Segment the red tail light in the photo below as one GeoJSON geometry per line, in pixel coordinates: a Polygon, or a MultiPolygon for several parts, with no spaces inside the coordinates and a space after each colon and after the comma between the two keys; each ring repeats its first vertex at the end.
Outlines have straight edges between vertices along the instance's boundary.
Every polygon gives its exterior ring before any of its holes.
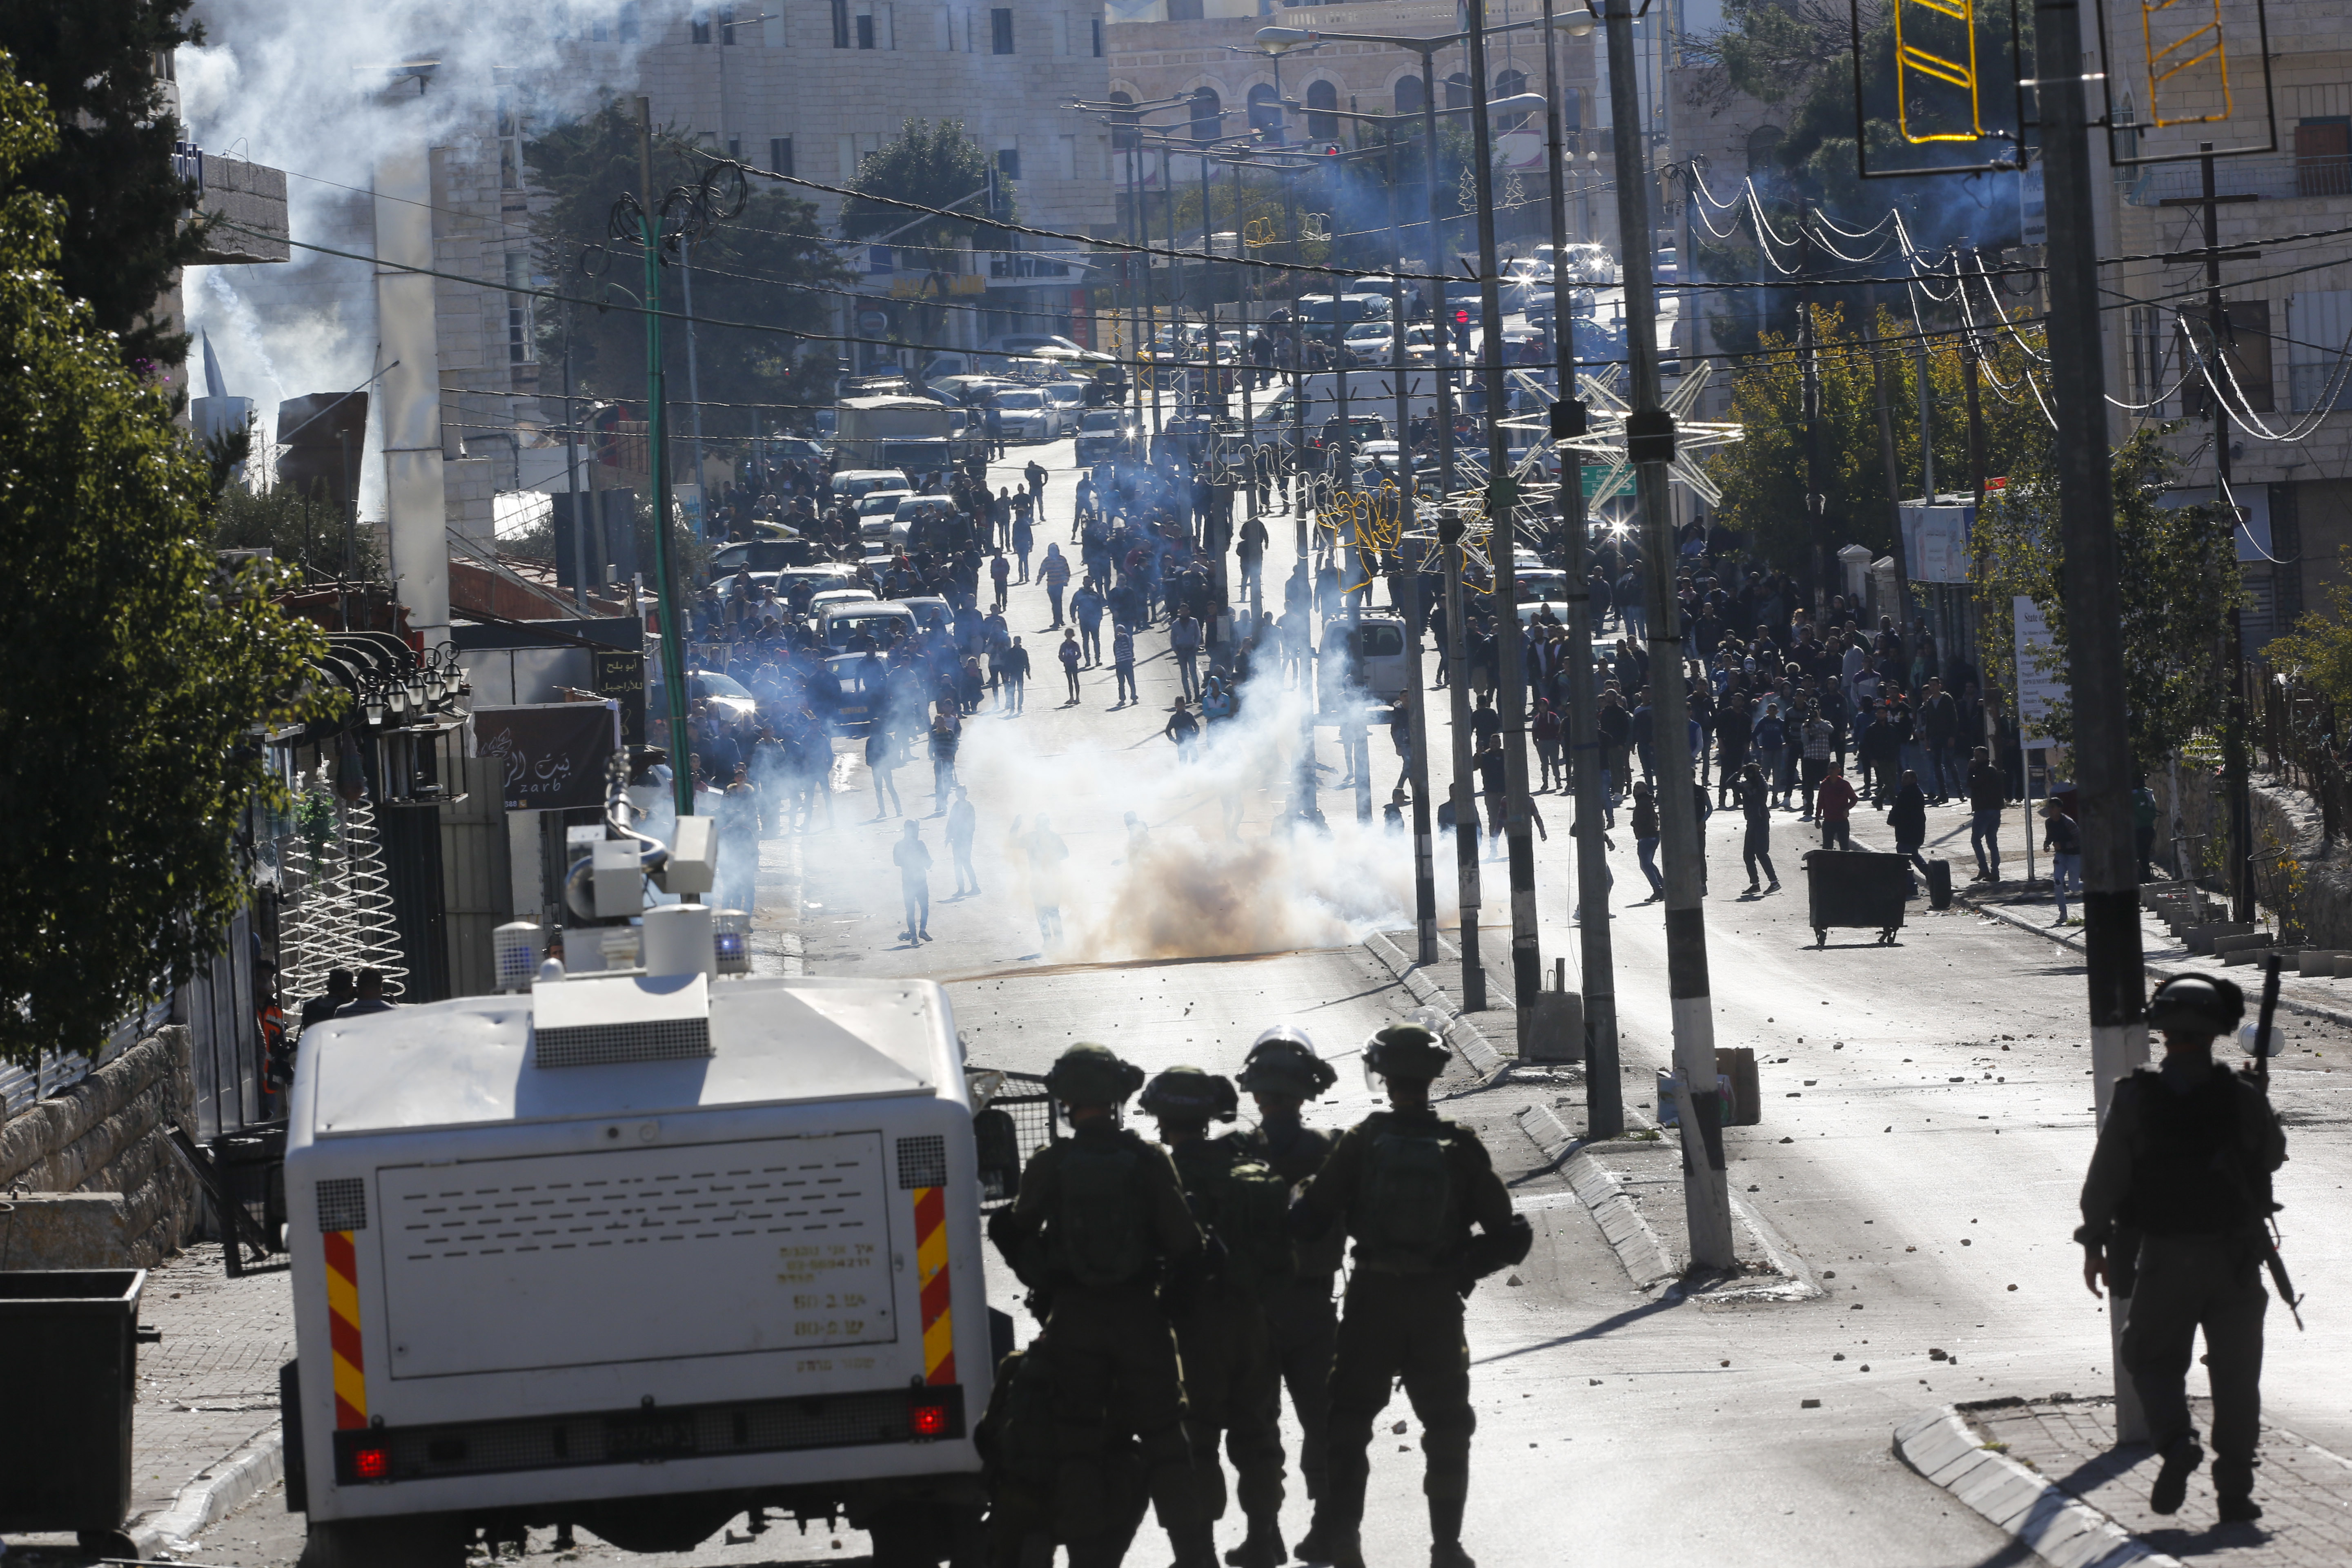
{"type": "Polygon", "coordinates": [[[909,1413],[909,1423],[912,1435],[919,1437],[935,1437],[946,1435],[950,1428],[950,1414],[947,1405],[923,1404],[911,1406],[909,1413]]]}
{"type": "Polygon", "coordinates": [[[388,1449],[381,1447],[364,1447],[352,1451],[352,1467],[355,1474],[362,1479],[379,1479],[388,1478],[391,1467],[388,1449]]]}

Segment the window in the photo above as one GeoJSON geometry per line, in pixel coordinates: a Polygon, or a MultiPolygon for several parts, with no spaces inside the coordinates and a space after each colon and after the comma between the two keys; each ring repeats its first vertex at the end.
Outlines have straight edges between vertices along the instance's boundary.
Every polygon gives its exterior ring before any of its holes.
{"type": "Polygon", "coordinates": [[[742,144],[740,137],[730,135],[727,143],[727,154],[730,159],[740,163],[742,158],[742,144]]]}
{"type": "Polygon", "coordinates": [[[1252,87],[1248,93],[1248,120],[1252,133],[1270,142],[1280,142],[1284,133],[1284,114],[1275,89],[1270,85],[1262,83],[1252,87]]]}
{"type": "Polygon", "coordinates": [[[770,138],[770,168],[773,173],[789,175],[796,173],[793,161],[793,143],[791,138],[770,138]]]}
{"type": "Polygon", "coordinates": [[[865,51],[876,48],[875,17],[869,13],[856,16],[856,47],[865,51]]]}
{"type": "MultiPolygon", "coordinates": [[[[1111,120],[1111,143],[1114,151],[1126,152],[1140,146],[1139,115],[1115,112],[1111,120]]],[[[1123,90],[1114,90],[1110,95],[1110,102],[1119,105],[1130,105],[1135,101],[1132,95],[1123,90]]]]}
{"type": "Polygon", "coordinates": [[[1205,145],[1216,140],[1222,117],[1221,97],[1212,89],[1202,86],[1191,94],[1190,115],[1192,137],[1197,144],[1205,145]]]}
{"type": "Polygon", "coordinates": [[[1171,22],[1202,20],[1203,16],[1202,0],[1167,0],[1166,19],[1171,22]]]}
{"type": "Polygon", "coordinates": [[[1328,80],[1318,80],[1309,84],[1306,92],[1307,114],[1307,135],[1309,141],[1328,143],[1336,141],[1339,134],[1339,121],[1337,114],[1338,90],[1335,84],[1328,80]]]}
{"type": "MultiPolygon", "coordinates": [[[[2116,116],[2114,141],[2116,156],[2122,161],[2138,157],[2139,146],[2136,105],[2132,95],[2126,93],[2120,100],[2116,116]]],[[[2119,188],[2127,190],[2141,178],[2141,169],[2127,163],[2117,163],[2110,167],[2113,183],[2119,188]]]]}
{"type": "Polygon", "coordinates": [[[520,190],[521,163],[520,118],[502,94],[496,104],[496,128],[499,140],[499,187],[503,190],[520,190]]]}
{"type": "Polygon", "coordinates": [[[618,41],[625,43],[635,43],[640,40],[641,26],[639,0],[625,0],[618,12],[616,31],[618,41]]]}
{"type": "MultiPolygon", "coordinates": [[[[2200,308],[2179,314],[2179,330],[2189,336],[2216,380],[2222,380],[2223,366],[2243,394],[2247,409],[2260,414],[2275,410],[2270,306],[2268,301],[2224,301],[2225,335],[2217,357],[2206,311],[2200,308]]],[[[2190,378],[2183,385],[2183,412],[2191,418],[2211,417],[2212,397],[2194,356],[2183,356],[2190,378]]]]}
{"type": "Polygon", "coordinates": [[[996,163],[999,173],[1005,180],[1017,181],[1021,178],[1020,155],[1017,147],[1004,147],[999,149],[996,154],[996,163]]]}
{"type": "Polygon", "coordinates": [[[736,31],[735,12],[733,6],[725,6],[719,9],[717,19],[719,31],[719,41],[722,47],[732,46],[738,43],[736,31]]]}
{"type": "Polygon", "coordinates": [[[1415,75],[1407,75],[1398,79],[1392,89],[1393,111],[1398,114],[1417,114],[1423,110],[1424,102],[1422,80],[1415,75]]]}
{"type": "Polygon", "coordinates": [[[711,43],[711,25],[707,14],[697,14],[689,20],[690,42],[695,45],[708,45],[711,43]]]}
{"type": "Polygon", "coordinates": [[[2323,412],[2329,408],[2352,407],[2352,386],[2329,384],[2352,337],[2352,289],[2298,292],[2287,301],[2290,409],[2296,413],[2323,412]]]}
{"type": "Polygon", "coordinates": [[[1091,37],[1091,53],[1093,58],[1102,58],[1104,54],[1103,38],[1103,22],[1098,17],[1090,21],[1091,37]]]}
{"type": "Polygon", "coordinates": [[[1747,170],[1750,174],[1772,171],[1777,163],[1778,150],[1784,134],[1780,127],[1763,125],[1750,132],[1746,143],[1747,170]]]}
{"type": "MultiPolygon", "coordinates": [[[[532,310],[533,300],[528,293],[508,293],[509,356],[510,364],[535,363],[535,336],[532,310]]],[[[526,289],[531,287],[529,252],[512,250],[504,255],[504,280],[509,289],[526,289]]]]}
{"type": "Polygon", "coordinates": [[[2126,311],[2132,403],[2144,405],[2147,416],[2162,418],[2168,369],[2163,311],[2156,307],[2132,307],[2126,311]]]}
{"type": "Polygon", "coordinates": [[[2299,197],[2339,196],[2352,194],[2352,118],[2302,119],[2296,125],[2294,136],[2296,194],[2299,197]]]}
{"type": "Polygon", "coordinates": [[[1446,109],[1457,109],[1469,107],[1472,96],[1470,81],[1466,74],[1456,72],[1447,78],[1444,84],[1446,109]]]}
{"type": "Polygon", "coordinates": [[[1065,134],[1056,136],[1057,173],[1063,180],[1074,180],[1077,177],[1076,136],[1065,134]]]}
{"type": "MultiPolygon", "coordinates": [[[[1507,69],[1497,75],[1493,92],[1496,100],[1517,97],[1527,91],[1528,78],[1525,73],[1513,69],[1507,69]]],[[[1502,116],[1501,128],[1507,132],[1523,130],[1528,124],[1531,116],[1524,111],[1502,116]]]]}
{"type": "Polygon", "coordinates": [[[1008,55],[1015,53],[1013,37],[1013,11],[1007,6],[991,9],[991,27],[992,53],[998,55],[1008,55]]]}
{"type": "Polygon", "coordinates": [[[831,0],[833,47],[836,48],[852,47],[848,0],[831,0]]]}

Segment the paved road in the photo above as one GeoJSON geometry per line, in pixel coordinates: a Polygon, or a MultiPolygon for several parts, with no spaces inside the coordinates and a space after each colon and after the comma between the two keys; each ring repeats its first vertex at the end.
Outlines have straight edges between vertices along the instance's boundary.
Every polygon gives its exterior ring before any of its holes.
{"type": "MultiPolygon", "coordinates": [[[[1483,1091],[1449,1080],[1453,1110],[1486,1134],[1540,1234],[1517,1287],[1491,1280],[1470,1302],[1480,1426],[1467,1545],[1487,1563],[1625,1563],[1704,1554],[1745,1564],[1987,1564],[2021,1560],[1997,1532],[1891,1458],[1887,1435],[1900,1418],[1943,1401],[2111,1386],[2105,1310],[2084,1292],[2067,1231],[2092,1130],[2078,961],[2042,938],[1970,913],[1916,914],[1897,946],[1811,949],[1792,824],[1782,831],[1782,894],[1736,898],[1737,823],[1724,816],[1710,834],[1716,880],[1708,924],[1718,1044],[1754,1045],[1765,1060],[1765,1123],[1729,1134],[1733,1190],[1790,1246],[1818,1298],[1730,1305],[1643,1294],[1508,1114],[1541,1101],[1578,1122],[1574,1087],[1529,1076],[1483,1091]]],[[[1266,693],[1224,753],[1181,766],[1158,731],[1176,681],[1165,657],[1144,663],[1140,706],[1114,710],[1108,670],[1088,672],[1078,706],[1061,707],[1058,675],[1036,681],[1026,715],[974,719],[961,770],[980,812],[980,895],[955,900],[937,818],[919,818],[939,858],[929,944],[895,940],[903,915],[887,854],[901,823],[874,819],[863,762],[842,751],[835,830],[771,842],[765,857],[766,933],[819,973],[933,975],[946,982],[976,1061],[1037,1071],[1070,1039],[1102,1038],[1151,1069],[1185,1060],[1231,1071],[1251,1036],[1272,1022],[1302,1022],[1335,1054],[1413,1004],[1353,940],[1411,908],[1405,843],[1353,824],[1345,796],[1326,795],[1331,837],[1289,838],[1269,828],[1286,793],[1290,716],[1266,693]],[[1058,883],[1066,938],[1048,945],[1035,921],[1036,871],[1011,826],[1045,814],[1070,852],[1058,883]]],[[[2343,1030],[2300,1026],[2279,1080],[2295,1155],[2281,1183],[2299,1280],[2323,1304],[2307,1335],[2273,1326],[2270,1408],[2278,1420],[2339,1451],[2352,1451],[2352,1349],[2327,1302],[2352,1294],[2352,1258],[2326,1221],[2340,1211],[2352,1059],[2343,1030]]],[[[1662,924],[1621,835],[1614,925],[1631,1104],[1667,1055],[1662,924]]],[[[1401,1403],[1377,1437],[1370,1557],[1384,1565],[1421,1560],[1416,1435],[1401,1403]]],[[[1602,1151],[1669,1247],[1681,1235],[1676,1150],[1636,1139],[1602,1151]]],[[[858,1556],[863,1538],[774,1531],[661,1562],[735,1564],[858,1556]]],[[[300,1536],[268,1499],[205,1541],[201,1562],[286,1563],[300,1536]]],[[[1562,839],[1538,852],[1544,951],[1574,959],[1562,839]]],[[[1045,455],[1055,474],[1044,538],[1066,537],[1072,476],[1060,443],[1045,455]]],[[[1360,1077],[1348,1070],[1317,1120],[1342,1125],[1370,1104],[1360,1077]]],[[[899,781],[910,814],[935,809],[929,780],[910,767],[899,781]]],[[[1016,589],[1015,629],[1045,626],[1042,593],[1016,589]]],[[[1505,932],[1486,933],[1497,998],[1508,984],[1505,932]]],[[[581,1561],[621,1560],[584,1540],[581,1561]]]]}

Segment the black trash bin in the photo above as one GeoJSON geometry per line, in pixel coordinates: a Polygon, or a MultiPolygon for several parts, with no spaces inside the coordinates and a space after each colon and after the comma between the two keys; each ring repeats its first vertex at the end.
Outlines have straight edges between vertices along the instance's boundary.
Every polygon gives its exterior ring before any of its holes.
{"type": "Polygon", "coordinates": [[[146,1274],[144,1269],[0,1271],[0,1342],[16,1348],[5,1374],[7,1416],[0,1419],[0,1534],[68,1531],[96,1536],[120,1530],[130,1508],[138,1313],[146,1274]]]}
{"type": "Polygon", "coordinates": [[[1825,945],[1828,929],[1855,927],[1876,930],[1880,943],[1890,943],[1905,921],[1906,906],[1913,887],[1908,856],[1814,848],[1802,857],[1808,876],[1810,923],[1816,932],[1817,946],[1825,945]]]}

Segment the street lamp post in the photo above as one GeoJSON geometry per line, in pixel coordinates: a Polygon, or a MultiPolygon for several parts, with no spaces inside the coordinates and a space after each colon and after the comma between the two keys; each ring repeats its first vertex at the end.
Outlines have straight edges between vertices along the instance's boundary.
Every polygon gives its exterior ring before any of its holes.
{"type": "Polygon", "coordinates": [[[1661,778],[1658,802],[1665,861],[1668,977],[1690,1253],[1695,1265],[1728,1269],[1735,1262],[1719,1107],[1701,889],[1702,854],[1693,784],[1683,627],[1672,573],[1675,556],[1667,474],[1675,449],[1673,419],[1661,405],[1648,185],[1643,144],[1633,31],[1636,0],[1601,0],[1606,30],[1615,146],[1622,275],[1633,396],[1626,425],[1628,458],[1634,463],[1646,566],[1650,642],[1662,647],[1650,666],[1654,732],[1661,778]]]}
{"type": "MultiPolygon", "coordinates": [[[[1586,407],[1577,395],[1566,235],[1565,155],[1554,33],[1548,27],[1545,37],[1549,195],[1554,256],[1554,342],[1559,386],[1553,433],[1562,468],[1558,498],[1566,545],[1570,671],[1568,734],[1574,803],[1573,813],[1588,1107],[1587,1138],[1612,1138],[1624,1131],[1613,977],[1613,954],[1607,905],[1610,876],[1601,826],[1605,809],[1598,763],[1597,716],[1592,680],[1592,624],[1589,584],[1589,522],[1581,479],[1581,454],[1561,438],[1581,434],[1586,407]]],[[[1566,28],[1574,37],[1589,35],[1591,23],[1580,10],[1570,15],[1566,28]]],[[[1543,0],[1543,16],[1552,19],[1554,0],[1543,0]]]]}

